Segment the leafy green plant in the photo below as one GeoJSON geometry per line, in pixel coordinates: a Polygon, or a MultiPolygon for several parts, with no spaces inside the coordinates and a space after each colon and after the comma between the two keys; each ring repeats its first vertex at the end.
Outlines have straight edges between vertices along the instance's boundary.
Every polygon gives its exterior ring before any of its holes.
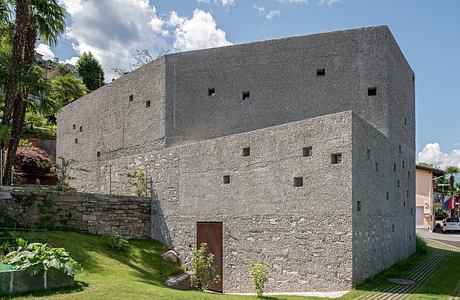
{"type": "Polygon", "coordinates": [[[119,251],[124,252],[128,252],[129,248],[129,241],[125,239],[120,235],[116,234],[111,234],[107,236],[107,241],[109,248],[119,251]]]}
{"type": "Polygon", "coordinates": [[[132,173],[128,173],[127,175],[129,179],[129,184],[131,184],[135,189],[135,195],[139,197],[147,197],[148,195],[147,180],[146,173],[144,169],[141,169],[137,170],[132,173]]]}
{"type": "Polygon", "coordinates": [[[31,277],[43,271],[49,270],[51,268],[56,269],[70,276],[74,276],[75,272],[81,270],[81,265],[71,257],[68,252],[66,252],[64,248],[52,248],[46,244],[38,243],[30,243],[20,238],[17,239],[18,249],[6,255],[2,262],[2,263],[16,266],[17,269],[26,271],[31,277]]]}
{"type": "Polygon", "coordinates": [[[264,291],[265,284],[268,279],[269,271],[269,266],[265,263],[258,262],[254,262],[252,263],[251,263],[249,268],[250,274],[253,279],[254,288],[258,297],[261,297],[264,291]]]}
{"type": "Polygon", "coordinates": [[[0,242],[0,260],[3,259],[4,256],[13,251],[17,248],[17,245],[15,240],[13,239],[8,239],[0,242]]]}
{"type": "Polygon", "coordinates": [[[215,274],[216,272],[214,265],[214,255],[211,253],[207,253],[207,243],[202,243],[198,249],[193,249],[191,252],[192,261],[191,265],[193,272],[191,276],[191,283],[193,287],[203,290],[207,290],[211,287],[213,283],[217,283],[221,280],[219,276],[215,274]]]}

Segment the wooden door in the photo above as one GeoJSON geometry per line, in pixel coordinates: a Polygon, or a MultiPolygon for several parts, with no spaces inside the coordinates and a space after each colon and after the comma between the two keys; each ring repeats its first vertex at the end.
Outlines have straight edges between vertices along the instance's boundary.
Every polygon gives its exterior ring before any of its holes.
{"type": "Polygon", "coordinates": [[[223,292],[223,287],[222,283],[223,277],[223,253],[222,230],[222,222],[197,222],[197,248],[203,243],[207,243],[208,249],[210,253],[214,254],[214,263],[216,274],[220,276],[220,279],[219,283],[216,283],[209,289],[218,292],[223,292]]]}

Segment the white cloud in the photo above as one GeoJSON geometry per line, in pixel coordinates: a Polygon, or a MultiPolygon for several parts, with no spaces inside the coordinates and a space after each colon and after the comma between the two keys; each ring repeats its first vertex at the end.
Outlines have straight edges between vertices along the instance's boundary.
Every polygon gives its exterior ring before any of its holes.
{"type": "Polygon", "coordinates": [[[171,12],[170,21],[171,24],[177,24],[175,31],[175,35],[174,48],[180,51],[192,50],[230,45],[232,44],[227,40],[225,31],[218,28],[215,20],[210,13],[196,8],[191,19],[184,17],[178,17],[176,12],[171,12]]]}
{"type": "Polygon", "coordinates": [[[55,55],[48,45],[42,43],[38,45],[35,50],[36,52],[42,55],[44,60],[53,60],[55,57],[55,55]]]}
{"type": "Polygon", "coordinates": [[[424,147],[422,151],[418,153],[418,162],[425,162],[430,163],[443,169],[449,166],[455,166],[460,168],[460,149],[455,149],[450,153],[443,153],[440,147],[439,143],[429,143],[424,147]]]}
{"type": "Polygon", "coordinates": [[[73,65],[75,66],[79,58],[80,57],[73,56],[75,57],[71,57],[70,59],[63,60],[65,61],[60,61],[61,63],[73,65]]]}
{"type": "Polygon", "coordinates": [[[329,5],[329,6],[338,2],[340,1],[338,0],[320,0],[319,5],[329,5]]]}
{"type": "Polygon", "coordinates": [[[258,13],[262,15],[265,11],[265,7],[261,6],[260,7],[256,5],[252,6],[258,11],[258,13]]]}
{"type": "MultiPolygon", "coordinates": [[[[214,0],[213,2],[218,5],[222,5],[223,7],[230,6],[234,6],[235,4],[235,0],[214,0]]],[[[203,3],[207,4],[211,3],[211,0],[196,0],[200,3],[203,3]]]]}
{"type": "Polygon", "coordinates": [[[71,26],[67,31],[67,37],[73,40],[73,48],[79,55],[90,50],[101,63],[106,74],[105,79],[109,81],[117,76],[111,69],[115,67],[129,68],[134,61],[133,55],[136,49],[148,49],[152,55],[158,54],[161,50],[169,48],[166,38],[169,34],[164,20],[157,15],[156,8],[146,0],[100,0],[96,1],[80,0],[62,0],[72,20],[71,26]]]}
{"type": "Polygon", "coordinates": [[[271,20],[273,17],[278,16],[279,18],[280,14],[280,11],[278,10],[272,10],[268,12],[265,16],[268,20],[271,20]]]}

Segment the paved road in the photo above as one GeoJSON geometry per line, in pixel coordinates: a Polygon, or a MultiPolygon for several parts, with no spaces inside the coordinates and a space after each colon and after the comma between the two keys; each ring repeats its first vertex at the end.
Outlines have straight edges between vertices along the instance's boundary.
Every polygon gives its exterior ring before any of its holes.
{"type": "Polygon", "coordinates": [[[417,235],[421,236],[422,238],[429,239],[437,240],[457,247],[460,248],[460,232],[448,232],[443,234],[441,231],[431,232],[430,232],[426,230],[417,230],[417,235]]]}

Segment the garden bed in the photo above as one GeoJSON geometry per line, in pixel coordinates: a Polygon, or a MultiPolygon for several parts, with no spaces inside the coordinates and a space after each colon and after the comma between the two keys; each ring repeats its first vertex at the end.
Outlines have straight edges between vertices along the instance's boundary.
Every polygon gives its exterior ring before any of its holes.
{"type": "Polygon", "coordinates": [[[28,292],[65,287],[74,287],[74,276],[69,276],[55,269],[50,269],[47,271],[41,272],[36,275],[31,277],[23,270],[16,270],[12,267],[7,265],[0,265],[0,295],[9,295],[28,292]]]}

